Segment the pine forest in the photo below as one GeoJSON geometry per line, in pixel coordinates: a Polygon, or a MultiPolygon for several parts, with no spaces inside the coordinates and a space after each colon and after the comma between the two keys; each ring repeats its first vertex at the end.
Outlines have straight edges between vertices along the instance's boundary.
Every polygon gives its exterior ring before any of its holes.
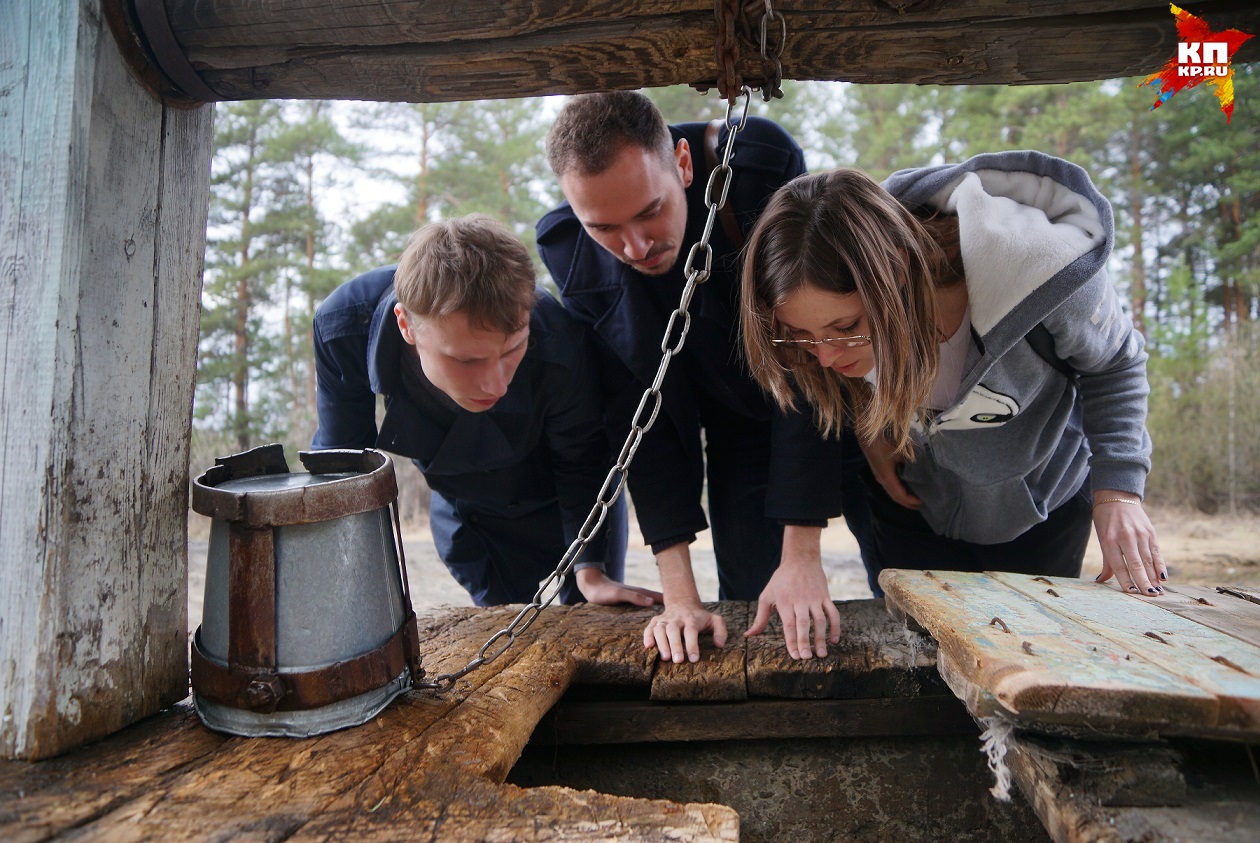
{"type": "MultiPolygon", "coordinates": [[[[1088,170],[1115,207],[1117,242],[1111,265],[1112,280],[1148,343],[1151,396],[1148,426],[1156,448],[1147,494],[1151,503],[1240,515],[1260,511],[1260,78],[1260,63],[1235,66],[1235,111],[1228,123],[1213,95],[1200,87],[1152,109],[1155,93],[1135,79],[1042,86],[864,86],[817,82],[787,83],[785,99],[753,104],[751,111],[783,124],[803,146],[810,169],[855,165],[880,179],[903,167],[952,162],[989,150],[1036,149],[1071,160],[1088,170]]],[[[308,446],[315,428],[315,388],[310,329],[316,306],[336,285],[372,267],[395,262],[410,232],[427,221],[479,211],[503,220],[531,245],[534,222],[561,198],[543,155],[543,140],[559,98],[427,104],[308,101],[247,101],[217,105],[191,468],[196,475],[220,456],[269,442],[282,442],[291,458],[308,446]]],[[[723,101],[684,87],[649,91],[671,123],[723,115],[723,101]]],[[[405,482],[401,500],[406,516],[418,515],[426,503],[417,472],[405,482]]],[[[539,262],[540,284],[554,288],[539,262]]]]}

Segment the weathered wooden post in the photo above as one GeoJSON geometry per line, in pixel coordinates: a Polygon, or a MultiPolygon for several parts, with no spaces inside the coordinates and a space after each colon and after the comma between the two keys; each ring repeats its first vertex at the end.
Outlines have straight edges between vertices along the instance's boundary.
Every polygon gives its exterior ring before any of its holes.
{"type": "Polygon", "coordinates": [[[0,393],[0,754],[12,758],[42,758],[102,736],[186,696],[186,525],[189,442],[214,109],[181,110],[167,107],[132,77],[103,18],[100,0],[6,0],[0,9],[0,393]]]}

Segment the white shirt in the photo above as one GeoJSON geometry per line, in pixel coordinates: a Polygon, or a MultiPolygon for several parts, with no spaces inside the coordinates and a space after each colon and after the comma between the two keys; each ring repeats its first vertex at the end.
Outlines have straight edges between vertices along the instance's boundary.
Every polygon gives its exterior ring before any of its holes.
{"type": "Polygon", "coordinates": [[[937,377],[933,390],[925,407],[935,410],[945,410],[952,406],[956,399],[970,345],[970,308],[968,307],[964,312],[959,328],[944,342],[939,345],[940,352],[937,377]]]}

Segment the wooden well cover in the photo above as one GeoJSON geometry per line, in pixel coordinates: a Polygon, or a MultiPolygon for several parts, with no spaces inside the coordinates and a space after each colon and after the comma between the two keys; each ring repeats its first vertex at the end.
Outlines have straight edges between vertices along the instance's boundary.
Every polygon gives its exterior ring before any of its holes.
{"type": "Polygon", "coordinates": [[[890,611],[907,615],[927,630],[939,643],[938,670],[975,717],[1007,716],[1023,727],[1067,731],[1084,736],[1092,733],[1226,737],[1253,740],[1260,736],[1260,594],[1254,589],[1171,586],[1163,597],[1147,599],[1125,594],[1108,585],[1054,577],[1009,574],[887,570],[881,576],[890,611]]]}

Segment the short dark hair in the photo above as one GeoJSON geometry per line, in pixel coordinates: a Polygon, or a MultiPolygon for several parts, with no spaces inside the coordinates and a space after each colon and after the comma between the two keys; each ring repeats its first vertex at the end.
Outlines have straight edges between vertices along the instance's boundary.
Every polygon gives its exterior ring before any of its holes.
{"type": "Polygon", "coordinates": [[[630,91],[618,91],[573,96],[565,103],[547,135],[546,144],[548,162],[554,174],[559,178],[573,171],[582,176],[596,175],[607,170],[618,153],[628,144],[657,153],[667,165],[671,163],[674,145],[668,126],[656,105],[642,93],[630,91]]]}
{"type": "Polygon", "coordinates": [[[395,272],[395,295],[408,314],[423,318],[437,318],[463,311],[472,325],[511,334],[525,327],[536,296],[534,265],[524,244],[506,225],[486,215],[474,214],[429,224],[417,230],[410,238],[395,272]]]}

